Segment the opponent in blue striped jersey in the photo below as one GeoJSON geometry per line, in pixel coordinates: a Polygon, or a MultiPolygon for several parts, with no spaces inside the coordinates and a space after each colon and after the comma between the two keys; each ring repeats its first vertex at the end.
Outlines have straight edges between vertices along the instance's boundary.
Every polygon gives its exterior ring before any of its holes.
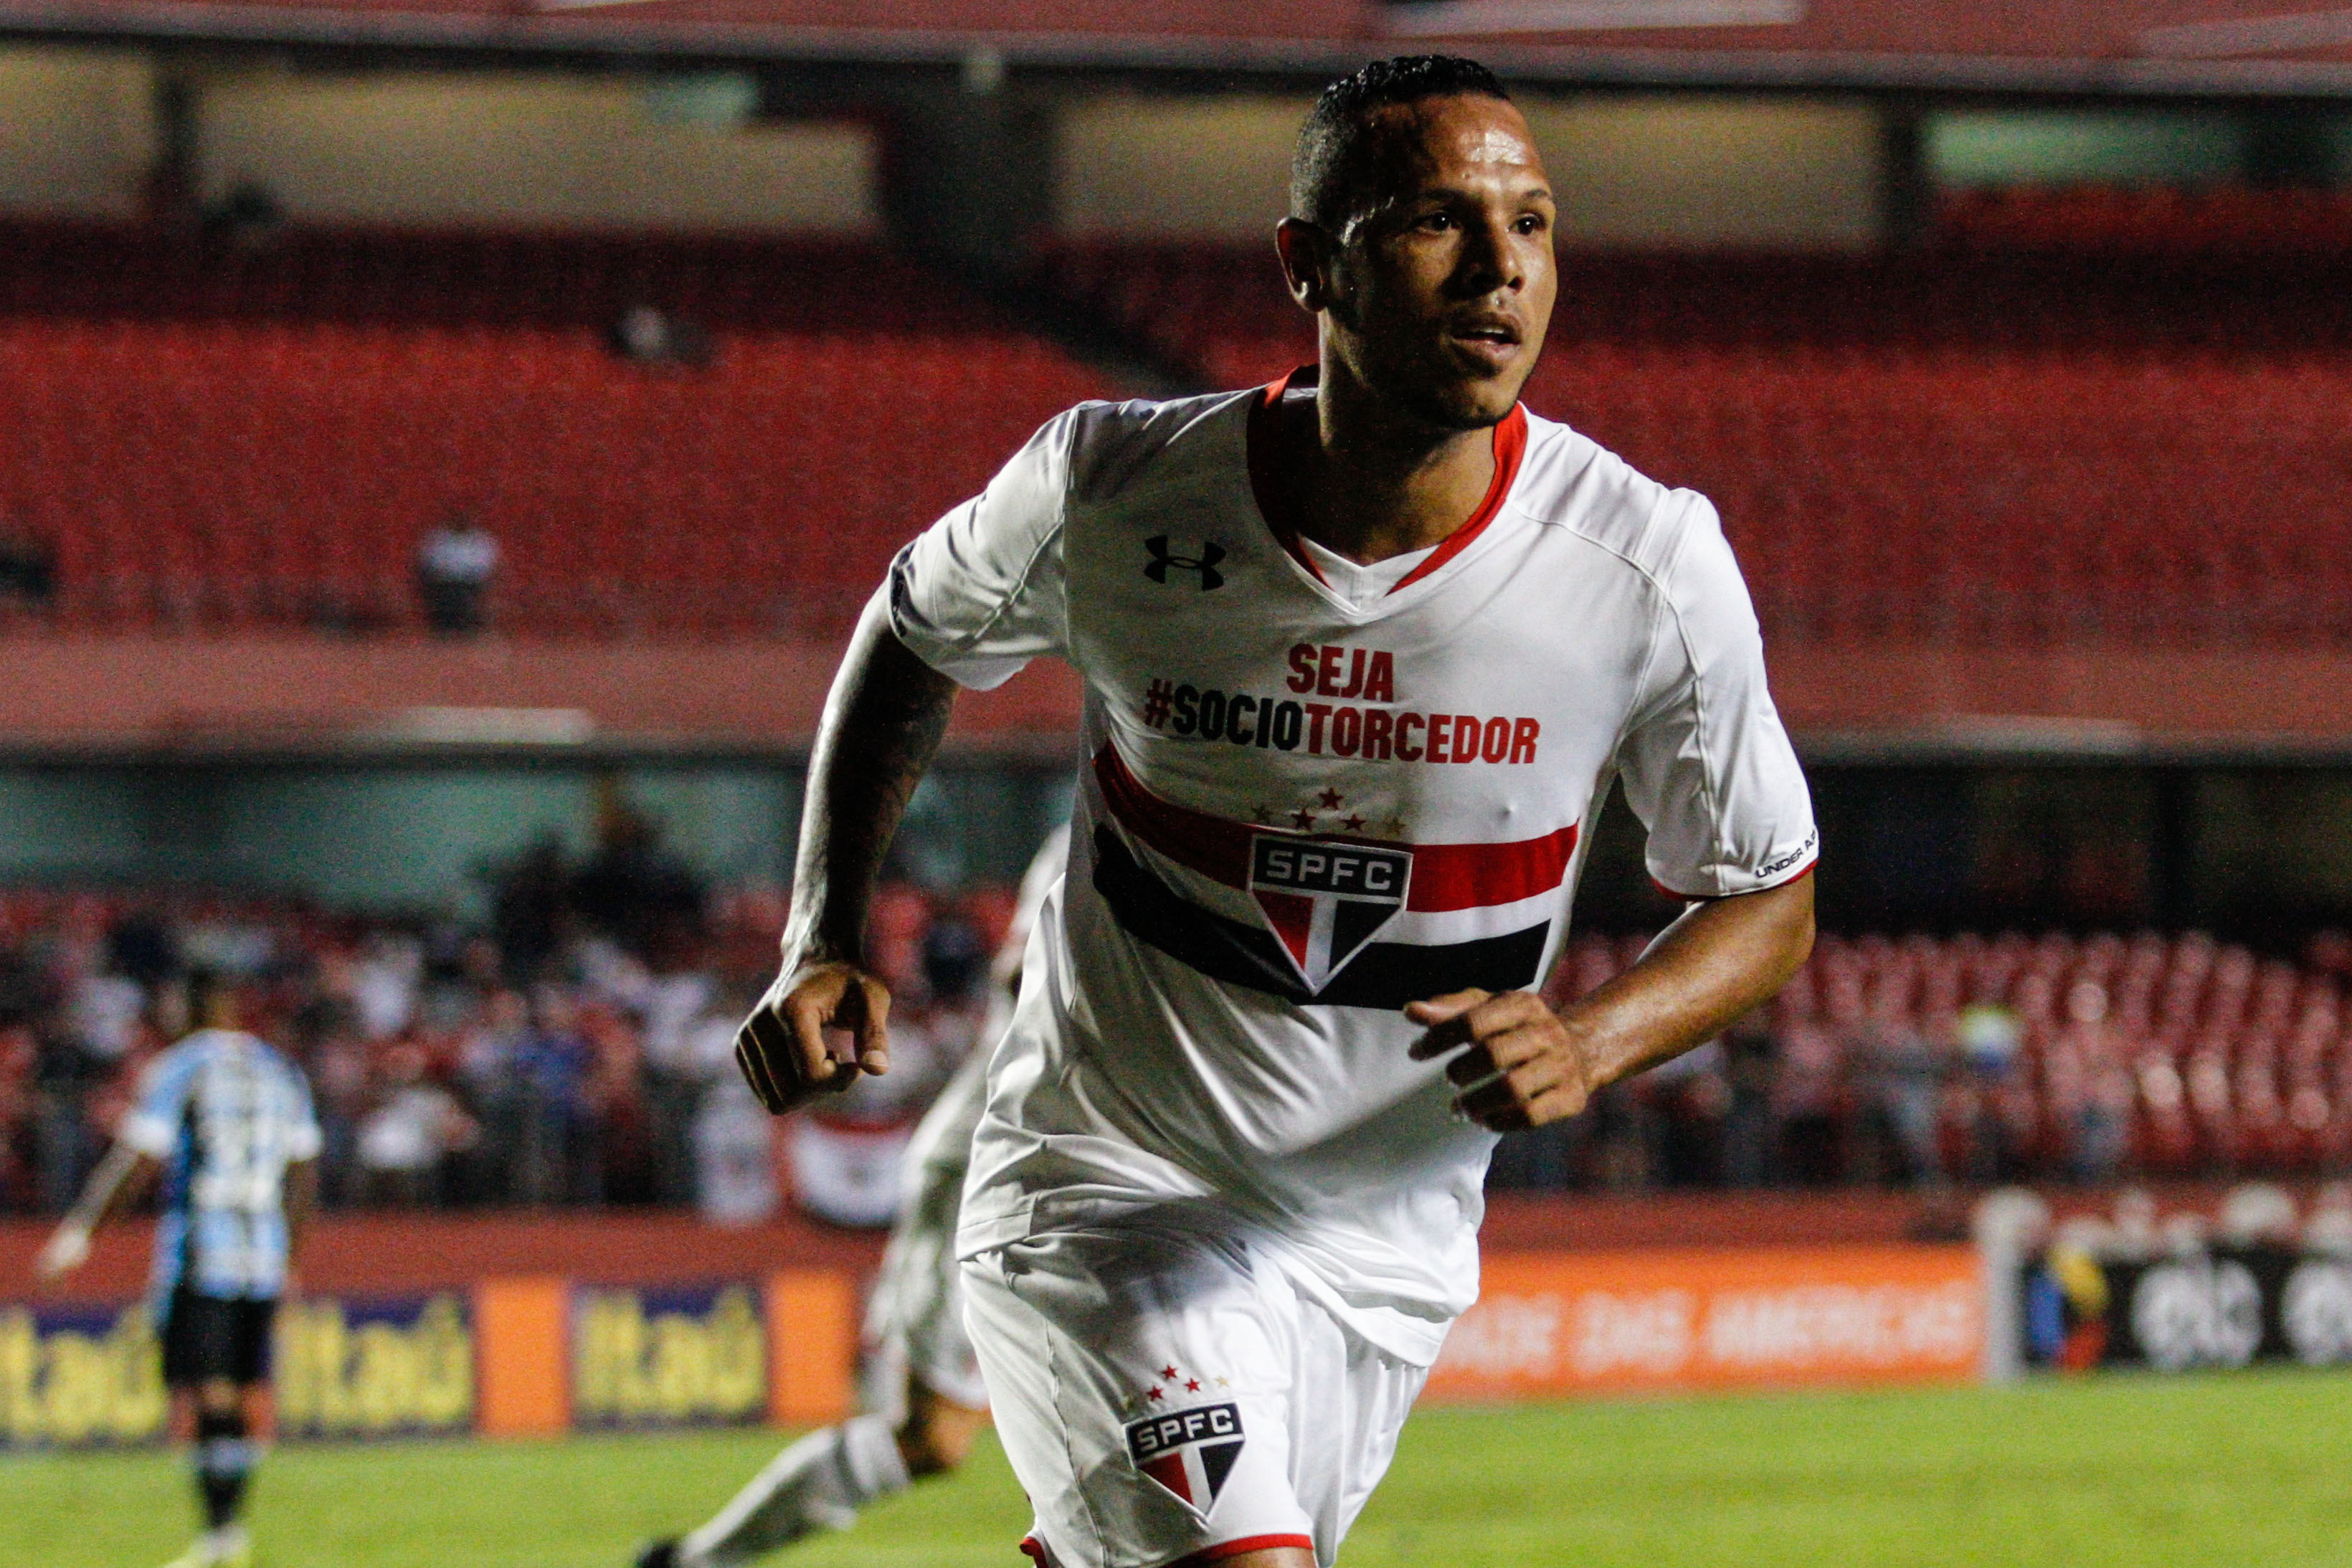
{"type": "Polygon", "coordinates": [[[192,1034],[153,1060],[142,1075],[137,1101],[118,1129],[120,1143],[163,1166],[164,1184],[155,1239],[152,1286],[158,1306],[166,1305],[180,1288],[214,1300],[273,1300],[283,1291],[290,1243],[281,1192],[287,1166],[317,1157],[321,1139],[306,1080],[284,1057],[251,1033],[209,1027],[192,1034]]]}
{"type": "Polygon", "coordinates": [[[96,1227],[162,1178],[152,1283],[163,1331],[165,1383],[195,1407],[195,1468],[207,1522],[203,1535],[172,1568],[218,1568],[249,1561],[249,1542],[239,1515],[256,1452],[246,1426],[247,1395],[268,1379],[270,1327],[278,1300],[287,1288],[293,1248],[314,1192],[313,1170],[322,1143],[307,1083],[297,1068],[260,1039],[239,1029],[236,992],[213,976],[200,974],[190,982],[191,1011],[203,1026],[148,1063],[113,1146],[41,1257],[42,1273],[58,1277],[86,1260],[96,1227]]]}

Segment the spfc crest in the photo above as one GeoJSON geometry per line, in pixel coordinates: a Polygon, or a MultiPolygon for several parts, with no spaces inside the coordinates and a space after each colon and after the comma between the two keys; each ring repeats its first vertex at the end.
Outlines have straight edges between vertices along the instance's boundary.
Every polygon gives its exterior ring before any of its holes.
{"type": "Polygon", "coordinates": [[[1310,994],[1318,992],[1404,908],[1413,862],[1410,852],[1335,841],[1259,834],[1252,838],[1249,889],[1274,935],[1295,965],[1310,994]]]}
{"type": "Polygon", "coordinates": [[[1226,1403],[1191,1408],[1129,1423],[1125,1428],[1130,1457],[1138,1469],[1203,1517],[1210,1512],[1245,1443],[1236,1405],[1226,1403]]]}

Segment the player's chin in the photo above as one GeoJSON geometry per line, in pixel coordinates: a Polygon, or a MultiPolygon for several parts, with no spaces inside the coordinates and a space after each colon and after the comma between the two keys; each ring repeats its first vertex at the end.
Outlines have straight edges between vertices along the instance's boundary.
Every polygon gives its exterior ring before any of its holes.
{"type": "Polygon", "coordinates": [[[1467,431],[1490,428],[1504,421],[1515,405],[1526,377],[1524,365],[1515,362],[1501,367],[1440,354],[1413,392],[1414,411],[1423,421],[1443,429],[1467,431]]]}

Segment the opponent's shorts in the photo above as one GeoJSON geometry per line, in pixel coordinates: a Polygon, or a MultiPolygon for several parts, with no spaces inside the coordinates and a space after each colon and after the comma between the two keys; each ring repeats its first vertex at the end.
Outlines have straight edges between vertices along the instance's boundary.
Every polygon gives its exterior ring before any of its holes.
{"type": "Polygon", "coordinates": [[[187,1387],[218,1380],[249,1385],[268,1381],[270,1368],[271,1330],[277,1305],[275,1299],[214,1298],[181,1286],[169,1298],[163,1331],[163,1380],[168,1387],[187,1387]]]}
{"type": "Polygon", "coordinates": [[[1036,1513],[1028,1552],[1049,1568],[1160,1568],[1287,1545],[1310,1550],[1326,1568],[1387,1466],[1426,1372],[1358,1338],[1246,1239],[1126,1226],[1034,1237],[965,1262],[966,1321],[986,1375],[998,1434],[1036,1513]]]}

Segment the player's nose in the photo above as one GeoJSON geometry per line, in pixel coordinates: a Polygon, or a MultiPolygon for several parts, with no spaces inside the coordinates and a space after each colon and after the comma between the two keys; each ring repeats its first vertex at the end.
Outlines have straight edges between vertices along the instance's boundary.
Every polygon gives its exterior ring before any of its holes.
{"type": "Polygon", "coordinates": [[[1516,292],[1525,287],[1526,272],[1509,232],[1507,222],[1498,216],[1486,215],[1464,224],[1464,243],[1448,289],[1454,298],[1473,298],[1499,292],[1516,292]]]}

